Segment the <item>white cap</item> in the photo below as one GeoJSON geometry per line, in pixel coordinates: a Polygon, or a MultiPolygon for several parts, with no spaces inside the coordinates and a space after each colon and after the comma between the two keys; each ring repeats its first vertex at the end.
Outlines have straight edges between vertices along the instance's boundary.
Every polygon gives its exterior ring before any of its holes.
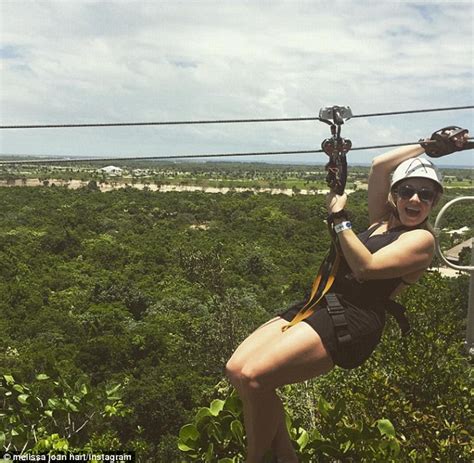
{"type": "Polygon", "coordinates": [[[435,165],[425,158],[416,157],[404,161],[397,167],[393,173],[391,183],[391,189],[393,189],[396,184],[405,179],[410,178],[427,178],[439,185],[440,190],[443,191],[442,178],[441,173],[435,165]]]}

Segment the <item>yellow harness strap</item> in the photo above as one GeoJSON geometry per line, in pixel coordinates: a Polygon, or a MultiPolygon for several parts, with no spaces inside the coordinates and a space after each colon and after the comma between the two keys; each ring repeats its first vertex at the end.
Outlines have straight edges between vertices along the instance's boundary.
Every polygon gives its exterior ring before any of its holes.
{"type": "Polygon", "coordinates": [[[313,282],[310,297],[306,303],[288,324],[282,327],[282,332],[284,332],[291,327],[304,320],[313,314],[316,307],[319,302],[329,290],[334,282],[340,262],[340,254],[336,250],[336,254],[327,278],[324,283],[323,276],[323,266],[325,268],[326,260],[321,264],[316,277],[313,282]],[[321,292],[317,297],[316,300],[313,300],[318,293],[321,285],[324,285],[321,292]]]}

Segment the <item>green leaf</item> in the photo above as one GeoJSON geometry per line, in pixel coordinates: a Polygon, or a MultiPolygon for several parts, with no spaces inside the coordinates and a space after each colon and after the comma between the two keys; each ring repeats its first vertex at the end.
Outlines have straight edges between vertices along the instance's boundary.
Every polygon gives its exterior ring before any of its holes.
{"type": "Polygon", "coordinates": [[[230,425],[230,427],[232,434],[240,445],[243,445],[244,431],[242,424],[239,420],[233,420],[230,425]]]}
{"type": "Polygon", "coordinates": [[[188,424],[183,426],[180,430],[179,435],[179,439],[184,442],[189,443],[190,439],[192,441],[196,441],[198,440],[200,435],[195,425],[191,424],[188,424]]]}
{"type": "Polygon", "coordinates": [[[323,417],[328,418],[329,416],[330,411],[332,408],[329,402],[328,402],[322,397],[320,397],[318,403],[318,409],[323,417]]]}
{"type": "Polygon", "coordinates": [[[205,407],[202,407],[197,413],[195,417],[195,423],[197,424],[205,418],[208,417],[213,416],[209,408],[205,407]]]}
{"type": "Polygon", "coordinates": [[[22,385],[18,384],[14,384],[13,387],[14,390],[20,393],[24,393],[24,389],[22,385]]]}
{"type": "Polygon", "coordinates": [[[53,411],[51,410],[46,410],[45,409],[44,414],[50,417],[53,417],[53,411]]]}
{"type": "Polygon", "coordinates": [[[109,401],[115,402],[121,399],[122,397],[118,395],[114,395],[112,396],[108,396],[107,399],[109,401]]]}
{"type": "MultiPolygon", "coordinates": [[[[197,449],[189,446],[186,444],[180,441],[178,441],[178,449],[184,452],[196,452],[197,449]]],[[[197,453],[194,453],[194,455],[197,455],[197,453]]],[[[191,456],[193,456],[192,454],[191,456]]]]}
{"type": "Polygon", "coordinates": [[[339,421],[343,415],[345,411],[346,407],[346,402],[344,398],[340,398],[336,403],[334,409],[334,415],[335,415],[334,419],[337,421],[339,421]]]}
{"type": "Polygon", "coordinates": [[[0,448],[3,448],[6,438],[6,437],[5,433],[0,431],[0,448]]]}
{"type": "Polygon", "coordinates": [[[314,429],[309,432],[310,441],[318,440],[323,441],[325,440],[318,429],[314,429]]]}
{"type": "Polygon", "coordinates": [[[40,374],[36,375],[36,379],[40,381],[46,380],[50,378],[48,375],[41,373],[43,374],[40,374]]]}
{"type": "Polygon", "coordinates": [[[382,435],[386,435],[391,437],[395,437],[395,430],[393,424],[387,419],[379,419],[377,422],[377,426],[381,434],[382,435]]]}
{"type": "Polygon", "coordinates": [[[301,428],[299,430],[301,433],[300,437],[298,438],[296,442],[298,443],[299,449],[301,452],[305,448],[309,441],[309,437],[308,433],[305,429],[301,428]]]}
{"type": "Polygon", "coordinates": [[[291,435],[292,433],[292,419],[290,415],[285,410],[285,422],[286,428],[289,434],[291,435]]]}
{"type": "Polygon", "coordinates": [[[119,384],[112,385],[106,388],[106,392],[107,396],[110,396],[117,392],[121,387],[121,386],[120,382],[119,384]]]}
{"type": "Polygon", "coordinates": [[[221,428],[220,424],[216,424],[215,422],[211,422],[207,428],[207,430],[208,436],[213,438],[220,444],[222,444],[224,439],[223,431],[221,428]]]}
{"type": "Polygon", "coordinates": [[[14,384],[15,382],[14,378],[12,377],[14,376],[8,375],[3,375],[3,377],[6,381],[8,385],[14,384]]]}
{"type": "Polygon", "coordinates": [[[60,404],[58,400],[56,399],[48,399],[48,406],[53,409],[57,409],[60,404]]]}
{"type": "Polygon", "coordinates": [[[217,416],[221,411],[223,409],[225,401],[217,399],[211,402],[210,409],[211,413],[213,416],[217,416]]]}
{"type": "Polygon", "coordinates": [[[65,399],[65,403],[67,407],[71,410],[75,412],[78,412],[78,408],[68,399],[65,399]]]}
{"type": "Polygon", "coordinates": [[[226,410],[230,411],[235,416],[239,416],[242,412],[242,403],[239,397],[237,396],[229,396],[225,401],[223,409],[226,410]]]}
{"type": "Polygon", "coordinates": [[[20,394],[17,398],[17,399],[20,403],[24,405],[27,404],[27,400],[29,396],[28,394],[20,394]]]}
{"type": "Polygon", "coordinates": [[[234,461],[233,459],[226,457],[224,458],[222,458],[218,460],[218,463],[233,463],[234,461]]]}
{"type": "Polygon", "coordinates": [[[205,459],[206,463],[212,463],[214,460],[214,444],[211,442],[206,452],[205,459]]]}
{"type": "Polygon", "coordinates": [[[328,442],[322,442],[318,445],[317,449],[318,451],[323,452],[325,456],[330,456],[335,458],[339,458],[341,455],[340,449],[336,447],[327,443],[328,442]]]}

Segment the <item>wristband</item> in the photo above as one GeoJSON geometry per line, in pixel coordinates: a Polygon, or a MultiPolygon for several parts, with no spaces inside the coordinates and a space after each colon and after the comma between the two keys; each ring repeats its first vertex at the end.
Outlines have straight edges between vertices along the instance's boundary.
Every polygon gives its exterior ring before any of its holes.
{"type": "Polygon", "coordinates": [[[338,234],[343,231],[346,230],[352,229],[352,225],[351,222],[348,221],[344,221],[334,226],[334,231],[338,234]]]}

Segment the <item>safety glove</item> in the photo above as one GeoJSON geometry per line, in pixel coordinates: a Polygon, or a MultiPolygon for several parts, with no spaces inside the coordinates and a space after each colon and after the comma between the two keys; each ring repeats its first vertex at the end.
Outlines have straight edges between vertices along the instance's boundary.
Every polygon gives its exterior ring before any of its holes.
{"type": "Polygon", "coordinates": [[[455,152],[474,148],[474,142],[468,140],[463,136],[468,133],[468,130],[455,126],[448,126],[437,131],[432,134],[431,138],[427,139],[420,139],[419,141],[421,145],[425,150],[426,154],[431,157],[441,157],[455,152]]]}

